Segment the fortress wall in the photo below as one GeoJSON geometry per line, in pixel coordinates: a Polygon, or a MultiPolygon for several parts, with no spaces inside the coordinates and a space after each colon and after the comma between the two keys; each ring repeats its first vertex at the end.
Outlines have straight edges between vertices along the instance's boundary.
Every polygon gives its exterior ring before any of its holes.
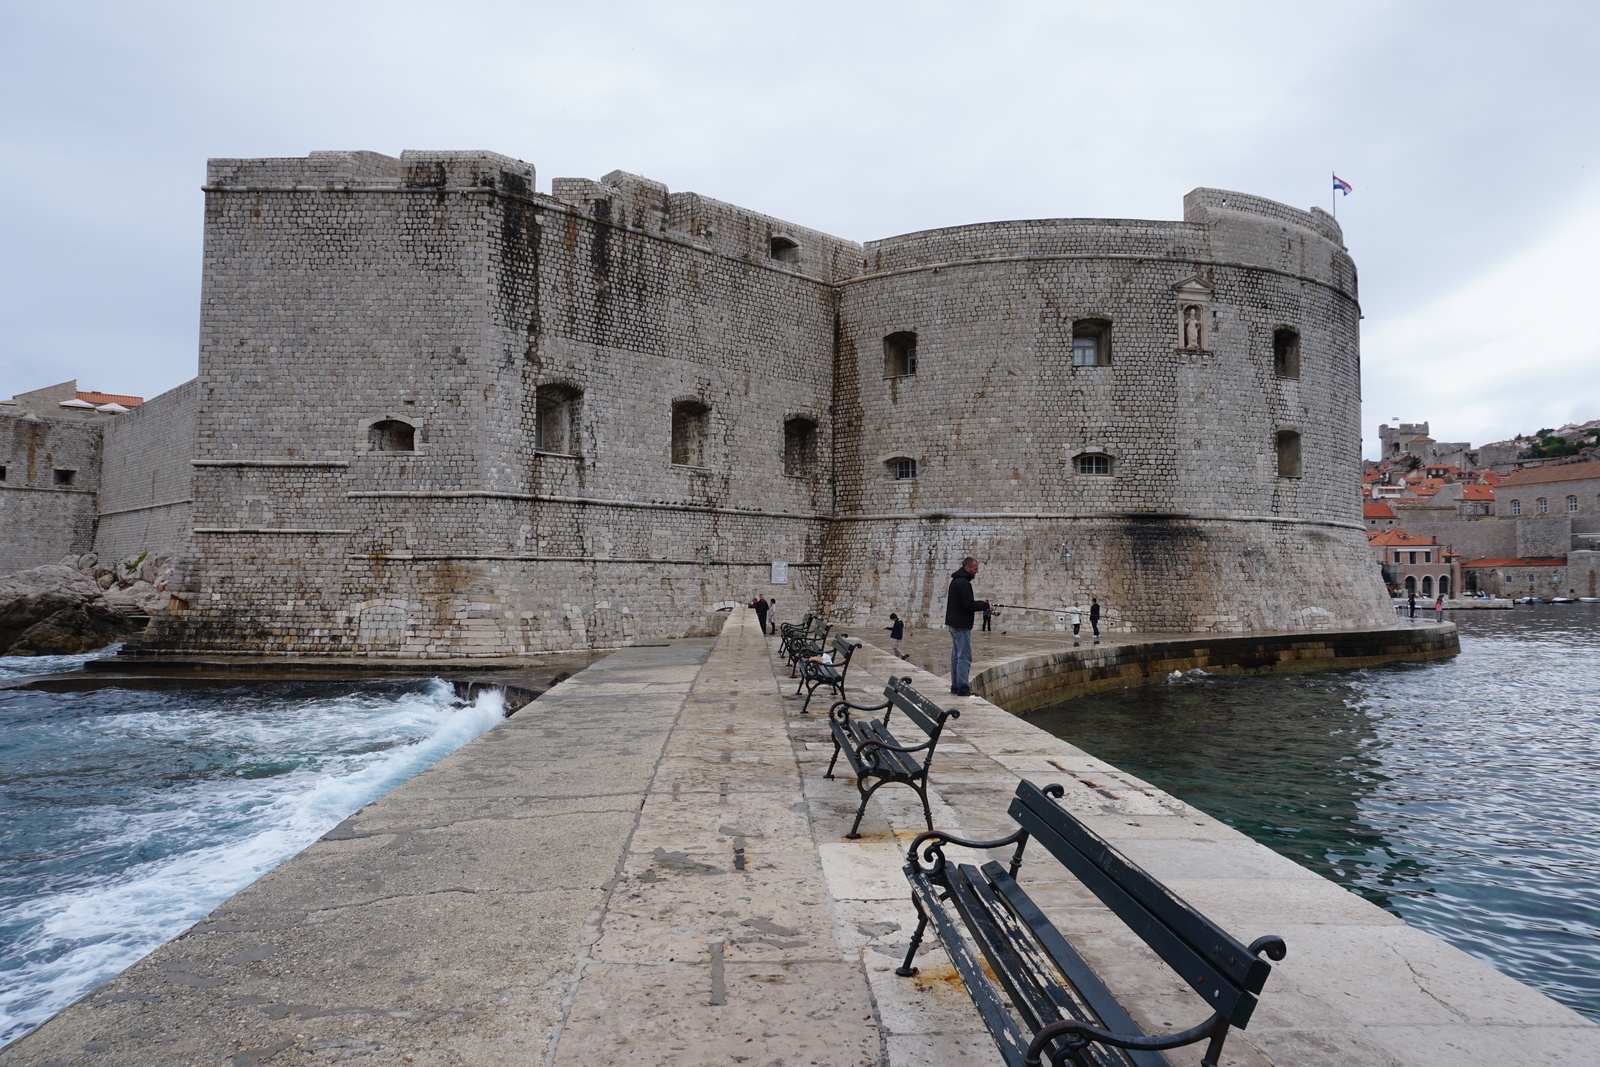
{"type": "MultiPolygon", "coordinates": [[[[1120,256],[1118,239],[1131,232],[1135,250],[1145,247],[1141,226],[1076,220],[1070,225],[1037,224],[1039,255],[1030,257],[1023,224],[961,228],[935,253],[939,233],[912,235],[927,267],[866,276],[842,286],[838,412],[839,514],[857,519],[833,542],[834,604],[857,605],[868,588],[937,626],[945,579],[964,553],[986,559],[983,594],[1004,602],[1057,606],[1098,593],[1139,629],[1257,629],[1387,624],[1390,616],[1361,531],[1356,480],[1359,437],[1358,312],[1352,294],[1317,278],[1215,262],[1204,242],[1237,225],[1246,235],[1225,235],[1235,251],[1281,223],[1232,213],[1199,226],[1170,225],[1165,232],[1189,242],[1187,258],[1120,256]],[[1072,323],[1086,318],[1111,321],[1108,366],[1073,366],[1072,323]],[[884,377],[883,338],[899,330],[917,333],[916,374],[884,377]],[[1282,325],[1300,331],[1300,377],[1274,373],[1273,331],[1282,325]],[[1302,476],[1278,476],[1277,433],[1302,433],[1302,476]],[[1201,344],[1185,344],[1180,308],[1195,301],[1204,309],[1201,344]],[[1078,474],[1074,458],[1088,452],[1112,457],[1110,477],[1078,474]],[[1063,233],[1104,255],[1053,259],[1063,233]],[[918,460],[918,478],[897,481],[891,462],[898,455],[918,460]],[[954,259],[960,251],[1006,247],[1007,259],[954,259]]],[[[1335,250],[1323,248],[1322,278],[1337,278],[1335,250]]],[[[1329,242],[1301,229],[1297,242],[1329,242]]]]}
{"type": "MultiPolygon", "coordinates": [[[[699,626],[709,606],[774,591],[800,614],[813,602],[823,520],[831,507],[828,474],[833,306],[830,288],[798,268],[731,258],[669,232],[665,187],[616,173],[601,183],[555,183],[579,205],[531,192],[532,167],[480,153],[405,153],[396,183],[330,188],[310,183],[331,165],[315,156],[301,177],[274,162],[269,190],[256,169],[225,161],[212,165],[201,385],[208,395],[199,430],[193,565],[182,579],[182,607],[154,626],[146,647],[453,655],[530,652],[685,633],[699,626]],[[580,392],[571,455],[536,448],[538,388],[554,383],[580,392]],[[710,408],[701,459],[694,467],[671,463],[672,401],[693,397],[710,408]],[[808,474],[784,473],[784,418],[794,414],[816,421],[816,464],[808,474]],[[382,417],[415,425],[415,452],[369,451],[365,426],[382,417]],[[769,585],[771,560],[791,563],[789,587],[769,585]]],[[[826,242],[788,226],[819,255],[826,242]]],[[[729,233],[728,213],[701,212],[729,233]]]]}
{"type": "Polygon", "coordinates": [[[193,379],[104,424],[104,459],[94,551],[105,559],[114,560],[145,552],[170,555],[181,549],[191,527],[193,466],[199,383],[193,379]]]}
{"type": "Polygon", "coordinates": [[[174,610],[151,626],[148,648],[493,656],[690,633],[715,606],[776,592],[785,618],[812,608],[866,616],[913,604],[916,622],[936,624],[946,576],[966,551],[990,560],[984,587],[995,599],[1052,606],[1099,591],[1127,626],[1237,631],[1390,623],[1356,510],[1359,436],[1354,270],[1312,214],[1208,193],[1187,205],[1185,223],[1063,220],[929,230],[867,248],[619,171],[598,180],[556,178],[549,196],[535,192],[532,166],[487,152],[407,152],[398,160],[369,153],[316,153],[305,160],[213,161],[210,174],[192,539],[174,610]],[[1112,322],[1109,366],[1072,366],[1072,322],[1088,316],[1112,322]],[[688,462],[673,462],[673,405],[702,404],[705,431],[688,462]],[[918,333],[918,374],[885,379],[883,337],[906,329],[918,333]],[[1272,330],[1285,324],[1302,331],[1302,374],[1292,381],[1272,374],[1272,330]],[[797,472],[786,465],[784,421],[815,420],[814,463],[797,472]],[[414,450],[372,451],[367,428],[380,419],[412,426],[414,450]],[[1277,477],[1276,432],[1303,433],[1304,476],[1277,477]],[[568,437],[540,447],[537,409],[558,393],[568,437]],[[1089,450],[1115,458],[1110,477],[1078,475],[1072,459],[1089,450]],[[920,461],[919,478],[896,482],[885,462],[900,455],[920,461]],[[1200,340],[1183,336],[1184,305],[1202,308],[1200,340]],[[771,561],[789,562],[792,585],[769,585],[771,561]]]}
{"type": "Polygon", "coordinates": [[[105,423],[0,414],[0,465],[5,472],[0,484],[0,575],[57,562],[65,555],[89,553],[94,542],[96,494],[101,481],[102,429],[105,423]],[[57,469],[73,471],[71,485],[56,484],[57,469]]]}

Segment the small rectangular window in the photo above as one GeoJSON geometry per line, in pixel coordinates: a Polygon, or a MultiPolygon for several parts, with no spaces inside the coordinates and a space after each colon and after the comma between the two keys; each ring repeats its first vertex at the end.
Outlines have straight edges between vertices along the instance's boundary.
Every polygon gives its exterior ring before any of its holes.
{"type": "Polygon", "coordinates": [[[1110,334],[1110,322],[1099,319],[1085,319],[1074,322],[1072,330],[1073,366],[1100,366],[1110,364],[1109,340],[1110,334]]]}
{"type": "Polygon", "coordinates": [[[0,482],[6,481],[6,467],[0,464],[0,482]]]}
{"type": "Polygon", "coordinates": [[[1277,472],[1280,477],[1300,477],[1302,464],[1301,435],[1294,431],[1279,431],[1276,436],[1277,472]]]}
{"type": "Polygon", "coordinates": [[[895,461],[894,468],[894,476],[896,480],[908,480],[917,478],[917,460],[910,458],[902,458],[895,461]]]}
{"type": "Polygon", "coordinates": [[[1409,553],[1408,563],[1413,564],[1417,563],[1417,553],[1413,551],[1409,553]]]}
{"type": "Polygon", "coordinates": [[[896,332],[885,337],[884,342],[885,367],[884,377],[902,377],[917,374],[917,335],[913,332],[896,332]]]}
{"type": "Polygon", "coordinates": [[[77,472],[74,469],[54,469],[54,484],[58,486],[67,487],[74,485],[77,472]]]}
{"type": "Polygon", "coordinates": [[[1431,550],[1424,552],[1424,563],[1431,563],[1431,550]]]}
{"type": "Polygon", "coordinates": [[[1103,454],[1086,454],[1078,457],[1076,463],[1077,471],[1080,475],[1099,476],[1109,476],[1111,472],[1111,457],[1103,454]]]}

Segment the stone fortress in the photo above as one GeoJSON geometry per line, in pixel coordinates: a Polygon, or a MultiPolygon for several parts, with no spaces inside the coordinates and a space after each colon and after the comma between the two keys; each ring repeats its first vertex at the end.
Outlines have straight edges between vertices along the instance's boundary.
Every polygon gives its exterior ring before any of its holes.
{"type": "MultiPolygon", "coordinates": [[[[1064,219],[990,223],[920,232],[861,245],[619,171],[598,180],[558,179],[541,195],[532,165],[490,152],[314,152],[308,158],[215,160],[208,165],[199,378],[106,423],[56,427],[48,418],[0,435],[0,448],[33,449],[24,490],[65,495],[7,566],[49,562],[91,544],[103,555],[165,550],[179,561],[168,603],[142,638],[145,649],[479,657],[609,645],[697,632],[717,609],[766,593],[786,620],[815,607],[851,624],[881,625],[896,610],[916,628],[941,626],[946,578],[966,553],[984,560],[980,596],[1055,609],[1098,595],[1118,630],[1252,632],[1394,625],[1359,513],[1359,310],[1354,266],[1330,216],[1236,193],[1200,188],[1185,196],[1183,221],[1064,219]],[[75,485],[46,484],[51,432],[84,452],[75,485]]],[[[18,533],[19,494],[4,492],[0,533],[18,533]]],[[[1008,627],[1058,626],[1050,613],[1020,612],[1008,627]]]]}

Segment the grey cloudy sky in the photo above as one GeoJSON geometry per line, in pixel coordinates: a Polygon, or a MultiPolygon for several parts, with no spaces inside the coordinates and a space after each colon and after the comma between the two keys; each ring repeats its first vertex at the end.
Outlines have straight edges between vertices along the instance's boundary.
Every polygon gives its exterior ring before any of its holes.
{"type": "Polygon", "coordinates": [[[8,4],[0,14],[0,228],[6,332],[0,338],[0,396],[77,376],[83,388],[151,396],[195,375],[204,162],[207,157],[303,155],[313,149],[489,148],[535,163],[541,180],[627,170],[859,241],[944,225],[1012,218],[1071,216],[1177,218],[1187,189],[1212,185],[1327,208],[1332,169],[1356,187],[1337,207],[1362,279],[1366,431],[1391,416],[1431,422],[1436,437],[1481,442],[1600,413],[1600,333],[1585,317],[1600,283],[1600,179],[1595,66],[1600,10],[1595,4],[1255,0],[1082,2],[508,3],[495,0],[123,4],[8,4]]]}

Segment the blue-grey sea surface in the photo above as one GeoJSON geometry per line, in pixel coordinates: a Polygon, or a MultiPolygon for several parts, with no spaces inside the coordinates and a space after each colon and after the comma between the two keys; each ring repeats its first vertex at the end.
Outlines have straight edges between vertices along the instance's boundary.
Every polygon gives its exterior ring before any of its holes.
{"type": "Polygon", "coordinates": [[[1190,676],[1177,683],[1111,691],[1042,710],[1029,721],[1148,781],[1599,1022],[1600,1018],[1600,604],[1573,604],[1450,613],[1461,629],[1461,655],[1445,661],[1309,674],[1239,677],[1190,676]]]}
{"type": "MultiPolygon", "coordinates": [[[[117,688],[75,694],[0,689],[0,1045],[13,1040],[205,916],[219,903],[310,843],[353,812],[491,727],[504,717],[500,694],[487,692],[469,707],[456,707],[451,686],[434,681],[340,686],[279,683],[152,692],[117,688]]],[[[89,657],[0,658],[0,678],[75,669],[89,657]]]]}

